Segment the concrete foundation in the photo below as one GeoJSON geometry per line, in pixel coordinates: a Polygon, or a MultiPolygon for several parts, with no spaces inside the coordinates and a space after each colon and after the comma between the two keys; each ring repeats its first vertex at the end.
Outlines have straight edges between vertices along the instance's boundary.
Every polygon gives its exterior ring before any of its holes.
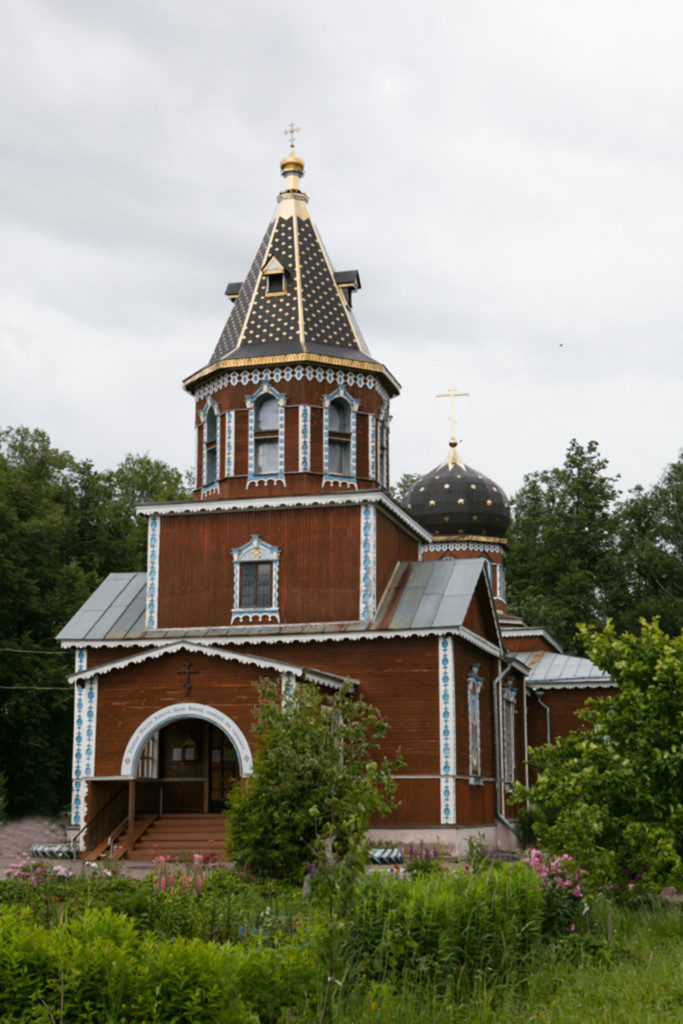
{"type": "Polygon", "coordinates": [[[467,854],[469,840],[478,838],[494,853],[518,853],[520,849],[515,833],[502,821],[492,825],[470,826],[443,826],[424,828],[383,827],[370,829],[368,834],[371,844],[377,846],[398,846],[402,848],[424,846],[431,849],[437,847],[446,857],[461,858],[467,854]]]}

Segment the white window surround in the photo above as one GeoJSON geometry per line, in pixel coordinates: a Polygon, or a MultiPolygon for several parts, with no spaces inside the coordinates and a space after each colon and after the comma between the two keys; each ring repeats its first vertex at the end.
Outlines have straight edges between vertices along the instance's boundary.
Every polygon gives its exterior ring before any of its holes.
{"type": "Polygon", "coordinates": [[[480,695],[484,680],[479,674],[479,664],[473,664],[467,678],[468,702],[469,748],[469,781],[471,785],[483,785],[481,753],[481,728],[480,695]]]}
{"type": "Polygon", "coordinates": [[[287,399],[286,395],[280,393],[268,384],[263,383],[253,395],[246,397],[245,402],[249,414],[248,431],[248,470],[247,485],[271,482],[278,482],[285,483],[284,462],[285,407],[287,399]],[[256,405],[259,399],[265,395],[270,395],[277,400],[278,408],[277,448],[278,446],[277,471],[273,473],[259,474],[256,470],[256,405]]]}
{"type": "Polygon", "coordinates": [[[507,684],[503,686],[503,766],[504,782],[507,787],[511,787],[515,780],[515,717],[517,692],[514,686],[507,684]]]}
{"type": "Polygon", "coordinates": [[[360,401],[354,398],[342,384],[323,398],[323,484],[357,487],[357,412],[360,405],[360,401]],[[348,474],[335,474],[330,471],[330,409],[331,403],[336,400],[341,400],[349,406],[350,428],[350,449],[349,470],[348,474]]]}
{"type": "Polygon", "coordinates": [[[234,585],[231,624],[241,621],[280,621],[279,604],[279,578],[280,548],[268,544],[257,535],[252,535],[251,539],[243,545],[232,549],[233,561],[233,579],[234,585]],[[272,566],[272,601],[270,607],[242,607],[240,603],[241,577],[241,563],[271,562],[272,566]]]}
{"type": "Polygon", "coordinates": [[[217,401],[212,397],[208,397],[203,408],[198,412],[202,429],[201,481],[200,481],[202,497],[206,495],[219,492],[218,482],[220,477],[221,425],[221,410],[217,401]],[[214,481],[207,481],[207,456],[206,423],[209,410],[212,410],[216,418],[216,437],[215,444],[216,474],[214,481]]]}

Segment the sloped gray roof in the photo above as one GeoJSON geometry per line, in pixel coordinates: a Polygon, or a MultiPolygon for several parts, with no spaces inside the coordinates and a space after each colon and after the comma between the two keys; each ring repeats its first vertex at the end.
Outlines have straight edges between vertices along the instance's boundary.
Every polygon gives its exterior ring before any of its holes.
{"type": "Polygon", "coordinates": [[[604,684],[612,681],[608,673],[600,669],[590,659],[567,655],[536,651],[517,653],[517,658],[529,666],[532,670],[527,678],[527,682],[530,686],[583,684],[592,683],[604,684]]]}
{"type": "Polygon", "coordinates": [[[57,635],[57,641],[81,641],[108,639],[136,639],[145,636],[146,573],[113,573],[108,575],[100,585],[57,635]]]}
{"type": "Polygon", "coordinates": [[[463,623],[478,581],[485,566],[485,560],[480,558],[452,560],[437,560],[421,562],[400,562],[396,566],[375,617],[373,628],[394,629],[459,626],[463,623]]]}

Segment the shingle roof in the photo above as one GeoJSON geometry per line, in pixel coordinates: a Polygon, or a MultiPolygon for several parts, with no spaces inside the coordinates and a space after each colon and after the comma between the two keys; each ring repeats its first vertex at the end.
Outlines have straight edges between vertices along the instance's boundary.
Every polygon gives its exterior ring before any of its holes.
{"type": "Polygon", "coordinates": [[[532,686],[562,684],[611,683],[611,678],[608,673],[600,669],[589,659],[574,656],[544,652],[533,651],[516,654],[517,658],[529,666],[531,670],[526,682],[532,686]]]}

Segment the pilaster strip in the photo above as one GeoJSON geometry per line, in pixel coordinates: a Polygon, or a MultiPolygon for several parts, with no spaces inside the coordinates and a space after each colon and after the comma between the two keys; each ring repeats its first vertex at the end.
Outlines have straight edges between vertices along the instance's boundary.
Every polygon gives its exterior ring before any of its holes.
{"type": "Polygon", "coordinates": [[[225,415],[225,434],[226,438],[225,465],[225,475],[228,477],[234,476],[235,468],[234,436],[235,432],[235,410],[229,410],[225,415]]]}
{"type": "Polygon", "coordinates": [[[456,757],[455,684],[453,642],[449,635],[439,638],[439,719],[440,741],[440,792],[441,824],[456,824],[456,796],[455,791],[456,757]]]}
{"type": "Polygon", "coordinates": [[[364,503],[361,505],[360,528],[360,620],[369,622],[374,616],[376,609],[376,509],[374,504],[364,503]]]}
{"type": "Polygon", "coordinates": [[[158,603],[159,567],[160,515],[153,514],[148,521],[147,570],[146,597],[146,624],[149,629],[158,629],[158,603]]]}
{"type": "Polygon", "coordinates": [[[299,472],[310,472],[310,437],[311,407],[307,405],[301,405],[299,408],[299,472]]]}

